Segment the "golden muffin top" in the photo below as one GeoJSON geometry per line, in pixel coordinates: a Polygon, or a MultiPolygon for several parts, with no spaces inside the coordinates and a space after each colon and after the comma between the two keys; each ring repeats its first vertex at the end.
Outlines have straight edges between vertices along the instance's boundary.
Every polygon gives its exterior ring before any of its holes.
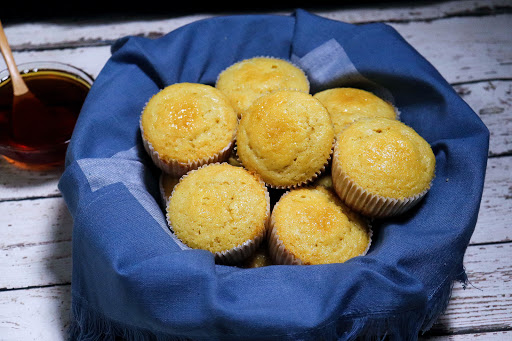
{"type": "Polygon", "coordinates": [[[281,188],[290,187],[304,183],[316,177],[323,169],[330,158],[334,139],[334,130],[328,112],[320,102],[308,94],[296,91],[277,91],[258,98],[249,108],[240,120],[237,135],[237,152],[240,160],[244,167],[260,175],[263,180],[272,187],[281,188]]]}
{"type": "Polygon", "coordinates": [[[344,87],[342,88],[332,88],[319,92],[314,95],[327,109],[331,116],[334,126],[336,136],[349,124],[361,118],[368,117],[383,117],[393,119],[397,119],[397,113],[394,106],[370,92],[360,89],[344,87]]]}
{"type": "Polygon", "coordinates": [[[238,121],[237,116],[229,101],[224,94],[212,86],[195,83],[177,83],[166,87],[153,96],[146,105],[141,115],[141,125],[144,137],[164,161],[173,160],[184,163],[196,160],[201,160],[217,154],[230,145],[234,138],[238,121]]]}
{"type": "Polygon", "coordinates": [[[263,94],[277,90],[291,89],[309,93],[309,81],[303,70],[288,61],[272,57],[255,57],[249,59],[243,60],[232,65],[219,74],[217,81],[215,86],[227,95],[239,117],[244,113],[254,100],[263,94]]]}
{"type": "Polygon", "coordinates": [[[178,238],[190,247],[208,250],[214,253],[229,250],[247,241],[265,233],[270,213],[270,206],[268,193],[264,184],[260,179],[241,167],[232,166],[227,163],[216,163],[207,165],[186,174],[174,188],[167,207],[167,216],[169,224],[178,238]]]}
{"type": "Polygon", "coordinates": [[[283,195],[276,205],[272,213],[272,224],[279,238],[289,252],[306,264],[342,263],[349,259],[366,253],[371,239],[370,230],[365,220],[345,206],[333,192],[321,186],[315,187],[306,187],[292,190],[283,195]]]}
{"type": "Polygon", "coordinates": [[[434,176],[435,166],[435,157],[429,144],[412,128],[397,120],[382,118],[367,118],[354,122],[349,126],[338,136],[333,159],[347,175],[351,180],[364,189],[371,193],[386,197],[402,199],[414,196],[428,190],[434,176]]]}

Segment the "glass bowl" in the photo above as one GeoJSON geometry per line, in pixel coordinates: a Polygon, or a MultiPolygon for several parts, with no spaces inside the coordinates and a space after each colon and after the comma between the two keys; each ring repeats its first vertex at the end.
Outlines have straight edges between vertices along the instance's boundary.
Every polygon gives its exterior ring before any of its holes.
{"type": "Polygon", "coordinates": [[[83,103],[94,80],[92,76],[80,69],[68,64],[57,62],[31,62],[17,65],[19,70],[28,87],[36,96],[42,102],[58,115],[53,116],[49,119],[45,119],[43,124],[34,125],[27,122],[27,129],[51,129],[52,133],[47,136],[56,136],[53,131],[60,137],[39,143],[28,145],[15,140],[11,133],[12,100],[13,96],[10,75],[7,69],[0,72],[0,154],[11,163],[22,168],[38,168],[57,165],[63,163],[67,147],[77,118],[83,103]]]}

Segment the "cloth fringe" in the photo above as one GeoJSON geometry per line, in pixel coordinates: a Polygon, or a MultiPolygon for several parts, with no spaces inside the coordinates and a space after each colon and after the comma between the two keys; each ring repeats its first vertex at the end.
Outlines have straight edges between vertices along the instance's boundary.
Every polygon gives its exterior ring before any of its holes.
{"type": "Polygon", "coordinates": [[[71,341],[190,341],[191,339],[183,337],[165,335],[163,336],[146,329],[126,325],[120,322],[111,320],[100,313],[89,309],[79,303],[73,302],[71,311],[72,317],[71,324],[68,330],[68,340],[71,341]]]}
{"type": "Polygon", "coordinates": [[[432,296],[428,301],[427,312],[428,313],[421,329],[423,333],[429,330],[439,317],[445,312],[451,297],[453,287],[456,282],[460,283],[465,290],[469,282],[465,269],[461,269],[463,270],[451,280],[445,282],[432,296]]]}
{"type": "MultiPolygon", "coordinates": [[[[405,311],[399,314],[384,314],[380,317],[375,315],[360,316],[351,318],[343,317],[336,323],[331,323],[307,334],[296,334],[277,336],[276,340],[333,340],[356,341],[397,340],[412,341],[417,340],[419,334],[428,331],[439,317],[445,312],[449,302],[454,284],[459,281],[465,289],[468,282],[467,276],[464,270],[455,278],[447,281],[429,298],[426,310],[421,309],[405,311]]],[[[159,334],[149,330],[131,326],[109,319],[97,312],[90,310],[79,303],[73,302],[72,307],[72,321],[69,331],[69,341],[119,341],[123,340],[132,341],[188,341],[193,339],[176,336],[159,334]]],[[[236,337],[226,336],[225,339],[236,340],[236,337]]],[[[261,340],[268,339],[262,336],[261,340]]]]}

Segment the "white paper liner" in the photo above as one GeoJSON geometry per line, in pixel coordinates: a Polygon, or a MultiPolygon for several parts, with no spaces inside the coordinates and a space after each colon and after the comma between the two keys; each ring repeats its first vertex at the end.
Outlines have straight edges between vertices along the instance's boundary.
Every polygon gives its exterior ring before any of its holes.
{"type": "MultiPolygon", "coordinates": [[[[251,239],[247,240],[243,243],[228,250],[219,251],[214,253],[215,262],[219,264],[233,265],[234,264],[240,263],[249,257],[254,254],[266,237],[270,219],[270,196],[264,182],[257,176],[255,176],[264,189],[266,202],[267,202],[266,212],[264,224],[264,228],[260,234],[251,239]]],[[[166,202],[166,218],[168,226],[173,235],[177,239],[183,244],[186,245],[186,243],[178,238],[175,233],[169,218],[167,206],[168,207],[170,199],[174,194],[176,185],[166,202]]],[[[185,178],[204,167],[217,164],[221,164],[221,162],[215,162],[215,163],[203,165],[196,169],[190,171],[181,177],[179,181],[180,182],[185,178]]],[[[188,250],[193,248],[187,246],[188,250]]]]}
{"type": "Polygon", "coordinates": [[[225,162],[230,156],[235,143],[236,129],[232,139],[227,146],[222,149],[217,153],[208,157],[196,160],[191,160],[187,162],[182,162],[175,160],[163,160],[159,155],[158,151],[155,150],[150,142],[145,137],[142,124],[141,118],[139,123],[143,144],[146,151],[154,164],[164,172],[173,176],[179,177],[186,174],[190,170],[196,169],[203,165],[218,162],[225,162]]]}
{"type": "MultiPolygon", "coordinates": [[[[304,264],[301,259],[300,259],[287,250],[285,245],[279,237],[277,233],[277,229],[275,226],[275,220],[273,214],[270,219],[270,224],[267,236],[269,252],[270,255],[274,264],[283,265],[302,265],[304,264]]],[[[368,244],[366,248],[359,256],[365,256],[368,252],[370,248],[372,243],[373,231],[372,227],[369,221],[363,217],[362,217],[367,225],[369,236],[369,240],[368,244]]],[[[279,202],[274,206],[274,211],[277,206],[279,202]]],[[[287,194],[291,192],[286,192],[283,196],[287,194]]]]}
{"type": "Polygon", "coordinates": [[[381,218],[399,215],[410,209],[420,201],[425,195],[428,192],[429,188],[414,196],[401,199],[385,197],[377,194],[373,194],[364,189],[349,178],[342,168],[338,160],[337,153],[337,149],[335,148],[332,165],[332,176],[333,186],[340,199],[344,201],[347,206],[364,215],[375,218],[381,218]]]}

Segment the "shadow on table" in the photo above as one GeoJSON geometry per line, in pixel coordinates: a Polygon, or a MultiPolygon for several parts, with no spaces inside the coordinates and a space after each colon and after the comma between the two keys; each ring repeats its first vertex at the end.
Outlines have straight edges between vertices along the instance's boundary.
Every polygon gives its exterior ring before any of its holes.
{"type": "Polygon", "coordinates": [[[9,24],[23,22],[29,22],[33,20],[60,20],[67,21],[79,18],[83,20],[99,20],[103,19],[108,21],[125,20],[130,17],[139,17],[144,16],[165,18],[205,13],[218,14],[222,13],[277,12],[290,12],[297,8],[308,10],[324,10],[346,8],[363,8],[367,6],[376,6],[385,5],[389,7],[394,6],[406,0],[346,0],[341,2],[329,1],[283,1],[277,2],[273,1],[243,2],[224,1],[206,2],[177,2],[173,1],[161,2],[156,6],[142,6],[140,2],[114,1],[100,1],[74,2],[58,0],[46,0],[48,1],[33,2],[28,6],[22,2],[11,2],[2,8],[1,18],[3,22],[9,24]]]}

